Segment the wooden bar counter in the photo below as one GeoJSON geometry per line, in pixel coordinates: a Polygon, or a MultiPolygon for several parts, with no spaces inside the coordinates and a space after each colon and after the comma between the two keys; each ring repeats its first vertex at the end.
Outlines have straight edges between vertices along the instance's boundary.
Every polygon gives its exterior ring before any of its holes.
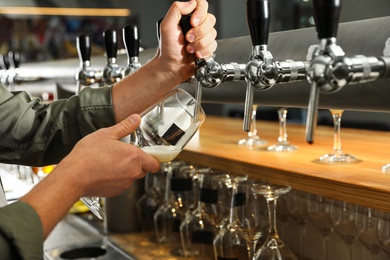
{"type": "Polygon", "coordinates": [[[359,158],[360,162],[352,164],[336,164],[330,165],[318,163],[318,158],[323,155],[332,151],[333,143],[333,127],[318,126],[316,131],[314,144],[308,144],[305,140],[305,125],[287,124],[288,141],[298,146],[298,150],[287,152],[271,152],[266,150],[266,145],[271,145],[277,141],[279,131],[277,122],[257,121],[257,127],[260,137],[269,141],[264,147],[250,149],[245,146],[238,146],[237,141],[248,134],[242,130],[242,120],[222,117],[208,116],[197,135],[191,141],[177,158],[200,165],[207,166],[215,169],[224,170],[237,174],[246,174],[250,177],[262,179],[271,183],[289,185],[295,189],[383,210],[390,211],[390,175],[383,174],[381,167],[390,162],[390,132],[342,128],[341,137],[343,150],[359,158]]]}

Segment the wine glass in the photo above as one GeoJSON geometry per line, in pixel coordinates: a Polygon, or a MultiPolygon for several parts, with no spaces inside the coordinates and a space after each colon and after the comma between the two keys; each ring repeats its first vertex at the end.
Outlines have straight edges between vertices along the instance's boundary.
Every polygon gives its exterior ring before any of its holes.
{"type": "Polygon", "coordinates": [[[267,150],[270,151],[282,152],[285,151],[292,151],[297,149],[297,146],[293,145],[288,141],[287,136],[286,122],[287,120],[287,109],[282,107],[278,109],[279,127],[279,133],[278,142],[275,144],[267,147],[267,150]]]}
{"type": "Polygon", "coordinates": [[[257,250],[253,259],[256,260],[267,260],[271,259],[276,260],[297,260],[297,256],[288,248],[280,238],[277,231],[276,220],[276,211],[277,201],[280,196],[287,193],[292,189],[288,186],[282,186],[269,184],[267,185],[258,185],[252,188],[253,192],[258,195],[262,195],[266,199],[269,215],[269,227],[268,236],[266,240],[261,247],[257,250]]]}
{"type": "Polygon", "coordinates": [[[328,239],[332,232],[332,224],[330,219],[330,215],[331,199],[319,195],[313,194],[309,194],[308,203],[308,213],[309,219],[313,225],[322,236],[323,238],[323,247],[324,259],[327,260],[328,258],[328,239]]]}
{"type": "Polygon", "coordinates": [[[236,204],[233,208],[233,213],[234,218],[233,223],[233,227],[246,242],[247,248],[248,259],[253,259],[256,248],[262,238],[265,237],[269,224],[268,219],[268,213],[266,201],[263,196],[257,196],[257,194],[253,192],[253,188],[265,183],[250,179],[249,180],[234,184],[234,199],[236,204]]]}
{"type": "Polygon", "coordinates": [[[222,201],[225,196],[221,193],[225,192],[225,188],[221,188],[219,181],[223,178],[221,177],[215,178],[220,175],[226,176],[226,172],[210,170],[199,172],[197,172],[199,184],[199,188],[197,208],[194,210],[187,213],[184,220],[181,224],[180,230],[183,252],[186,257],[191,256],[196,256],[203,259],[213,259],[213,240],[218,230],[218,226],[224,218],[220,210],[224,210],[222,201]]]}
{"type": "Polygon", "coordinates": [[[378,221],[378,239],[382,247],[382,249],[390,259],[390,212],[387,212],[383,211],[380,213],[380,217],[378,221]]]}
{"type": "Polygon", "coordinates": [[[245,145],[249,147],[260,146],[261,146],[267,143],[267,141],[263,139],[260,138],[257,133],[256,121],[256,117],[258,105],[254,105],[252,106],[251,125],[250,130],[247,135],[247,137],[239,140],[238,143],[240,145],[245,145]]]}
{"type": "Polygon", "coordinates": [[[333,148],[332,152],[324,155],[319,158],[320,162],[329,164],[336,163],[356,163],[360,161],[355,156],[345,153],[344,152],[341,145],[341,134],[340,136],[341,128],[341,120],[344,110],[338,109],[330,109],[331,114],[332,114],[334,125],[334,139],[333,148]]]}
{"type": "MultiPolygon", "coordinates": [[[[163,204],[159,206],[154,215],[153,218],[156,235],[156,241],[159,243],[174,243],[180,241],[180,236],[178,232],[181,220],[184,215],[183,203],[182,203],[175,198],[174,190],[176,186],[171,184],[174,182],[173,178],[174,172],[180,172],[180,168],[186,164],[182,161],[171,161],[173,162],[163,163],[167,166],[164,172],[165,181],[164,196],[163,204]]],[[[187,185],[183,185],[182,189],[191,190],[191,186],[187,185]]],[[[184,182],[191,177],[183,179],[184,182]]]]}
{"type": "Polygon", "coordinates": [[[224,226],[216,236],[213,241],[214,253],[216,259],[230,259],[245,260],[249,259],[247,251],[254,250],[255,246],[256,245],[252,246],[253,249],[247,247],[246,241],[235,228],[236,222],[235,224],[237,213],[236,215],[236,211],[237,207],[241,207],[245,202],[245,197],[237,187],[238,183],[243,183],[247,182],[255,184],[261,182],[257,180],[248,180],[246,176],[234,176],[229,180],[232,191],[230,195],[229,217],[227,225],[224,226]]]}
{"type": "MultiPolygon", "coordinates": [[[[196,133],[204,121],[206,116],[200,105],[192,95],[180,88],[177,88],[170,92],[154,104],[141,113],[141,123],[131,136],[131,143],[139,147],[145,152],[151,155],[161,162],[171,162],[181,151],[196,133]]],[[[98,218],[103,219],[102,210],[99,197],[83,197],[82,200],[98,218]]]]}
{"type": "Polygon", "coordinates": [[[163,204],[164,192],[165,183],[166,179],[164,175],[165,168],[162,162],[160,170],[157,174],[148,172],[145,177],[144,187],[145,193],[137,200],[136,205],[138,221],[141,225],[141,231],[145,233],[150,233],[151,240],[155,242],[155,237],[153,236],[155,232],[154,226],[153,217],[158,208],[163,204]]]}
{"type": "Polygon", "coordinates": [[[378,229],[379,211],[375,210],[372,208],[358,205],[356,209],[355,220],[355,230],[357,234],[357,238],[361,243],[371,254],[374,259],[378,259],[378,255],[380,254],[382,250],[378,237],[378,229]]]}

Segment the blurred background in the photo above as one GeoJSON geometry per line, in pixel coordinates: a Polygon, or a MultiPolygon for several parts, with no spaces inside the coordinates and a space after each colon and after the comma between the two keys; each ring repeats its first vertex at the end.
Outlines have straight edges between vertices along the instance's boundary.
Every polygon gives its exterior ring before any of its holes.
{"type": "MultiPolygon", "coordinates": [[[[58,0],[16,0],[10,1],[0,0],[0,52],[5,54],[9,50],[19,51],[22,55],[22,62],[29,62],[76,57],[75,40],[79,33],[90,33],[94,45],[92,49],[95,55],[104,53],[102,32],[106,29],[113,28],[119,31],[126,24],[133,23],[138,25],[140,32],[142,48],[154,48],[157,44],[155,29],[155,23],[164,16],[173,1],[169,0],[106,0],[82,1],[70,0],[66,1],[58,0]]],[[[209,9],[217,18],[218,39],[221,39],[248,35],[246,20],[246,5],[244,0],[209,0],[209,9]]],[[[311,8],[311,0],[273,0],[271,6],[272,13],[271,26],[271,32],[308,27],[314,26],[311,8]]],[[[343,0],[340,22],[344,22],[365,19],[390,15],[390,0],[369,1],[365,0],[343,0]]],[[[124,46],[119,39],[120,48],[124,46]]]]}
{"type": "MultiPolygon", "coordinates": [[[[21,63],[28,63],[73,58],[77,58],[76,37],[82,33],[88,33],[92,41],[92,55],[104,55],[103,31],[107,29],[116,29],[118,33],[119,50],[123,49],[121,30],[126,24],[137,24],[140,34],[142,48],[153,48],[157,47],[156,28],[156,22],[164,16],[173,2],[172,0],[101,0],[88,1],[66,0],[16,0],[10,1],[0,0],[0,53],[6,53],[11,50],[21,53],[21,63]]],[[[249,35],[246,20],[246,0],[209,0],[209,11],[215,15],[217,19],[216,28],[218,32],[218,39],[223,39],[249,35]]],[[[270,31],[274,32],[315,26],[311,8],[311,0],[272,0],[271,7],[272,14],[270,31]]],[[[390,15],[390,0],[343,0],[340,22],[346,22],[379,17],[390,15]]],[[[387,113],[379,113],[346,111],[343,117],[343,125],[353,127],[390,130],[390,120],[387,113]],[[364,123],[360,118],[365,118],[364,123]],[[369,117],[370,121],[366,122],[369,117]]],[[[242,117],[243,111],[243,106],[237,105],[215,104],[205,104],[206,113],[235,117],[242,117]]],[[[277,114],[274,108],[258,107],[261,113],[257,113],[258,119],[277,120],[277,114]]],[[[288,120],[304,124],[304,109],[290,108],[288,116],[288,120]]],[[[332,125],[331,114],[327,111],[319,114],[319,124],[332,125]]]]}

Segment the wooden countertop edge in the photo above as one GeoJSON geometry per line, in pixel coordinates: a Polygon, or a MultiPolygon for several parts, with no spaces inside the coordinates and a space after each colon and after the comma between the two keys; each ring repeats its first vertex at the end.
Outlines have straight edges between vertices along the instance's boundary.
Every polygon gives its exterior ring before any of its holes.
{"type": "MultiPolygon", "coordinates": [[[[271,155],[268,153],[262,153],[264,160],[257,160],[253,163],[253,158],[249,158],[252,152],[240,148],[234,149],[234,153],[239,153],[243,155],[239,157],[231,154],[228,146],[225,141],[221,141],[217,130],[214,125],[221,123],[221,128],[231,123],[236,124],[236,120],[223,118],[212,117],[208,119],[211,124],[205,123],[200,132],[199,140],[189,144],[179,155],[177,159],[186,161],[197,164],[231,172],[237,174],[246,174],[250,177],[263,179],[276,184],[289,185],[295,189],[325,196],[383,210],[390,211],[390,177],[381,173],[379,169],[373,168],[371,159],[364,160],[360,163],[349,165],[343,165],[339,167],[331,165],[322,165],[316,164],[309,160],[302,162],[300,155],[296,154],[282,155],[271,155]],[[213,148],[217,145],[227,152],[222,154],[220,151],[213,151],[213,148]],[[289,163],[297,161],[297,167],[289,167],[289,163]],[[269,160],[275,160],[271,164],[269,160]]],[[[361,138],[372,132],[365,130],[361,131],[361,137],[359,132],[354,129],[350,131],[346,130],[342,133],[346,136],[350,135],[354,138],[361,138]]],[[[232,139],[237,138],[237,132],[233,131],[228,133],[232,139]]],[[[384,157],[379,154],[378,159],[380,164],[384,157]]],[[[384,142],[389,141],[390,146],[390,136],[386,136],[384,142]]],[[[311,154],[311,151],[303,151],[303,153],[311,154]]],[[[242,132],[238,132],[238,136],[242,135],[242,132]]],[[[380,142],[379,147],[384,144],[380,142]]],[[[375,131],[375,136],[379,133],[375,131]]],[[[304,142],[300,143],[304,147],[304,142]]],[[[323,149],[320,145],[318,149],[323,149]]],[[[375,150],[375,143],[373,147],[375,150]]]]}

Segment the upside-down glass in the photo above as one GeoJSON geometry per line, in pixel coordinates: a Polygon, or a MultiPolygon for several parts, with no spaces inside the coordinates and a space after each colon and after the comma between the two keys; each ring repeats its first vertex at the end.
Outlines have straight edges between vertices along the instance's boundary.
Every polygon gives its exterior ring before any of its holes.
{"type": "Polygon", "coordinates": [[[263,199],[263,208],[260,203],[256,201],[251,189],[254,185],[264,184],[259,180],[249,179],[245,176],[233,176],[231,183],[232,189],[229,210],[229,221],[220,231],[215,237],[213,242],[214,252],[216,259],[227,259],[244,260],[251,259],[257,244],[262,235],[267,229],[267,221],[265,201],[263,199]]]}
{"type": "MultiPolygon", "coordinates": [[[[141,113],[141,122],[139,126],[134,132],[131,137],[131,143],[139,147],[145,152],[151,155],[161,162],[169,162],[176,158],[176,157],[193,137],[204,121],[206,116],[201,106],[194,97],[182,89],[177,88],[166,95],[154,104],[141,113]]],[[[102,209],[98,197],[83,197],[81,199],[98,218],[103,219],[102,209]]]]}
{"type": "Polygon", "coordinates": [[[266,201],[262,196],[257,196],[252,189],[257,186],[264,184],[264,182],[250,179],[250,180],[234,184],[234,197],[236,205],[233,208],[233,227],[237,232],[246,242],[248,258],[252,260],[257,246],[259,244],[263,241],[266,236],[269,224],[268,219],[268,213],[266,201]]]}
{"type": "Polygon", "coordinates": [[[292,189],[288,186],[282,186],[270,184],[271,185],[262,185],[253,187],[252,189],[255,194],[264,196],[267,202],[268,209],[269,215],[269,229],[268,236],[266,240],[261,247],[257,250],[253,259],[256,260],[298,260],[297,256],[289,249],[279,237],[277,230],[276,223],[276,211],[277,201],[280,196],[287,193],[292,189]]]}

